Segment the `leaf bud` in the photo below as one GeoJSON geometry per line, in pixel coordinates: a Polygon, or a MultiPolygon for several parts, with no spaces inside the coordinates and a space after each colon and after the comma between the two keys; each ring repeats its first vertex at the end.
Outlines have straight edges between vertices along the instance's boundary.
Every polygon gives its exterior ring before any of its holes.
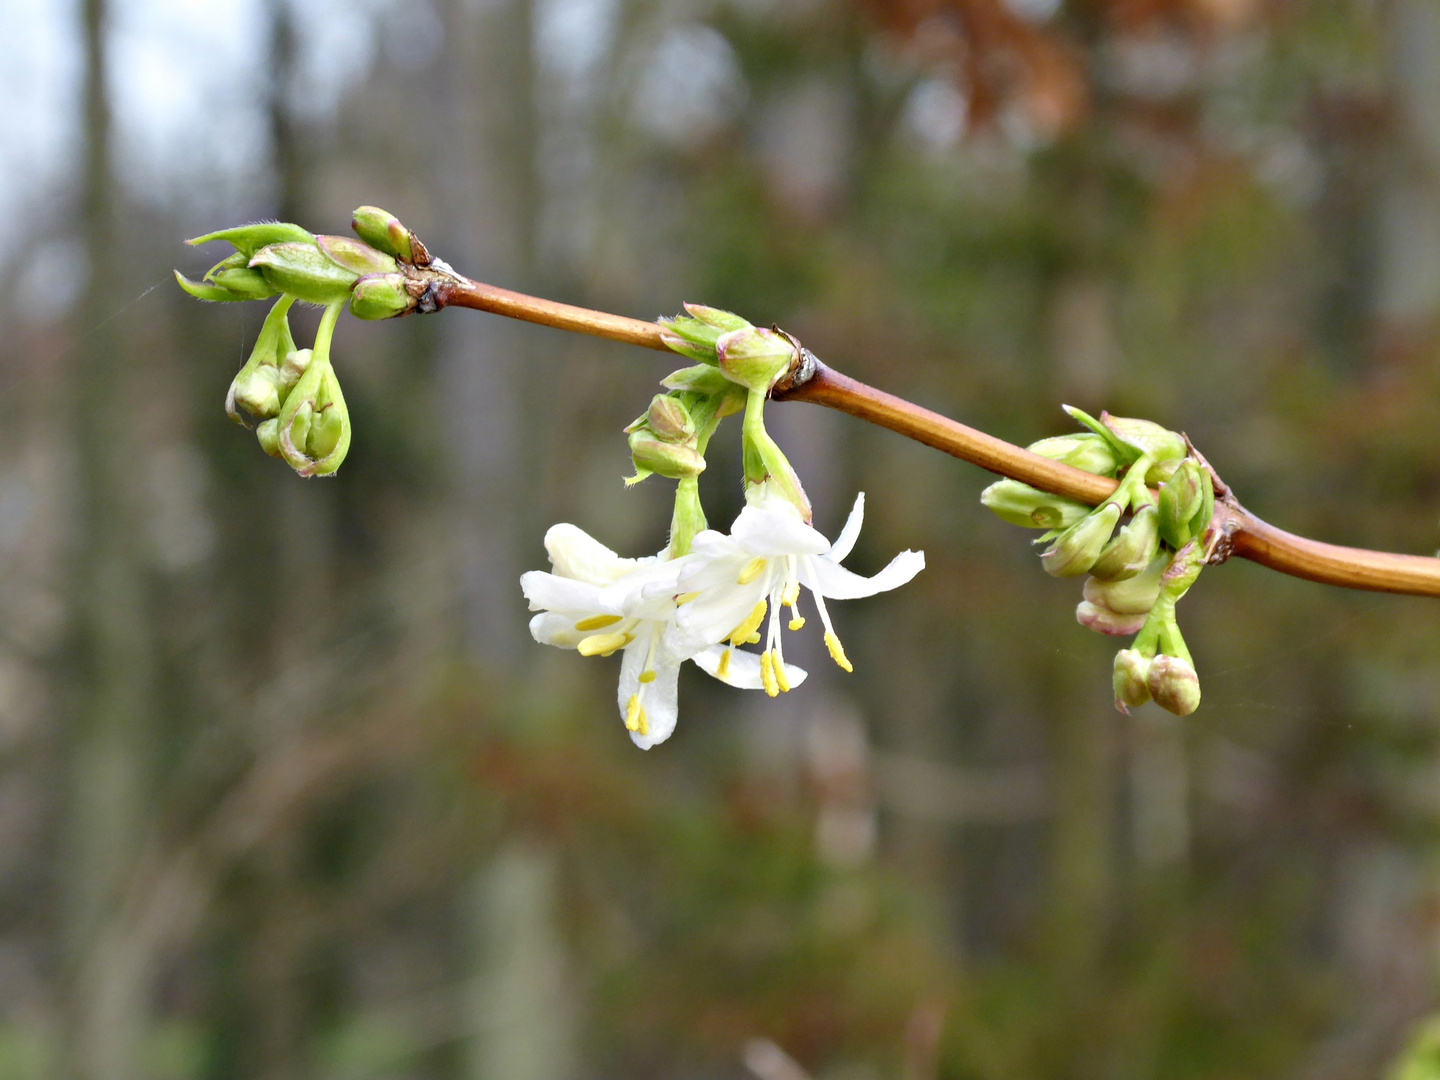
{"type": "Polygon", "coordinates": [[[1086,573],[1093,565],[1108,541],[1122,511],[1116,503],[1108,502],[1083,519],[1062,532],[1041,556],[1042,568],[1054,577],[1071,577],[1086,573]]]}
{"type": "Polygon", "coordinates": [[[1121,442],[1158,461],[1183,458],[1189,451],[1183,436],[1145,419],[1117,417],[1102,411],[1101,421],[1121,442]]]}
{"type": "Polygon", "coordinates": [[[399,268],[395,258],[359,240],[344,236],[330,235],[317,235],[315,244],[332,262],[359,275],[397,273],[399,268]]]}
{"type": "Polygon", "coordinates": [[[217,240],[223,240],[229,243],[248,260],[263,248],[277,243],[294,242],[314,244],[314,236],[298,225],[284,222],[259,222],[217,231],[187,240],[187,244],[194,246],[217,240]]]}
{"type": "Polygon", "coordinates": [[[417,302],[406,289],[406,279],[401,273],[370,274],[361,278],[352,289],[348,308],[355,317],[366,320],[376,320],[402,316],[413,310],[417,302]]]}
{"type": "Polygon", "coordinates": [[[1150,663],[1147,680],[1148,689],[1155,702],[1168,711],[1179,716],[1188,716],[1197,709],[1201,699],[1201,692],[1197,673],[1191,663],[1180,657],[1159,655],[1150,663]]]}
{"type": "Polygon", "coordinates": [[[250,265],[260,269],[270,283],[278,289],[303,301],[318,304],[330,304],[347,298],[359,275],[335,263],[312,243],[286,242],[269,245],[251,257],[250,265]]]}
{"type": "Polygon", "coordinates": [[[749,328],[753,325],[743,318],[729,311],[689,302],[685,302],[683,306],[686,312],[694,319],[723,333],[749,328]]]}
{"type": "Polygon", "coordinates": [[[1204,500],[1204,494],[1199,464],[1192,458],[1187,458],[1160,490],[1158,511],[1160,535],[1168,544],[1177,549],[1183,546],[1199,531],[1197,519],[1204,500]]]}
{"type": "Polygon", "coordinates": [[[694,392],[709,395],[724,393],[734,385],[714,366],[702,363],[673,372],[661,381],[661,385],[670,390],[694,392]]]}
{"type": "Polygon", "coordinates": [[[412,263],[412,234],[393,214],[375,206],[363,206],[356,209],[352,215],[352,230],[368,245],[403,262],[412,263]]]}
{"type": "Polygon", "coordinates": [[[1157,509],[1152,505],[1145,505],[1135,512],[1130,520],[1106,546],[1089,572],[1095,577],[1107,581],[1119,581],[1135,577],[1149,565],[1158,552],[1160,540],[1157,509]]]}
{"type": "Polygon", "coordinates": [[[663,440],[646,427],[641,427],[630,434],[629,443],[633,461],[641,476],[651,473],[672,479],[697,476],[705,469],[705,460],[693,445],[663,440]]]}
{"type": "Polygon", "coordinates": [[[646,426],[655,436],[665,442],[678,443],[692,440],[696,433],[695,425],[688,409],[675,397],[668,395],[655,395],[647,411],[646,426]]]}
{"type": "Polygon", "coordinates": [[[228,268],[213,274],[209,279],[213,284],[228,291],[236,297],[247,300],[267,298],[276,294],[278,290],[267,281],[261,272],[246,268],[228,268]]]}
{"type": "Polygon", "coordinates": [[[720,369],[728,379],[752,391],[766,393],[791,367],[799,358],[799,347],[790,337],[776,330],[753,327],[727,331],[718,338],[715,348],[720,369]]]}
{"type": "Polygon", "coordinates": [[[988,486],[981,494],[981,503],[1006,522],[1020,527],[1050,530],[1063,530],[1084,519],[1091,511],[1091,507],[1079,502],[1041,491],[1018,480],[1004,479],[988,486]]]}
{"type": "Polygon", "coordinates": [[[258,424],[256,428],[256,436],[263,451],[270,456],[278,459],[282,457],[279,440],[279,417],[273,417],[258,424]]]}
{"type": "Polygon", "coordinates": [[[1096,475],[1113,476],[1121,464],[1112,448],[1104,438],[1091,432],[1081,432],[1043,439],[1030,445],[1028,449],[1032,452],[1096,475]]]}
{"type": "Polygon", "coordinates": [[[1139,632],[1146,620],[1146,614],[1122,614],[1085,599],[1076,608],[1076,618],[1078,623],[1088,629],[1109,636],[1129,636],[1139,632]]]}
{"type": "Polygon", "coordinates": [[[1121,580],[1106,581],[1093,577],[1087,579],[1083,591],[1084,600],[1123,615],[1146,615],[1153,609],[1160,595],[1162,578],[1169,561],[1166,557],[1155,558],[1142,574],[1121,580]]]}
{"type": "Polygon", "coordinates": [[[1112,682],[1115,706],[1119,711],[1128,715],[1130,709],[1144,704],[1152,697],[1149,685],[1149,675],[1153,662],[1134,649],[1125,649],[1117,652],[1113,667],[1112,682]]]}

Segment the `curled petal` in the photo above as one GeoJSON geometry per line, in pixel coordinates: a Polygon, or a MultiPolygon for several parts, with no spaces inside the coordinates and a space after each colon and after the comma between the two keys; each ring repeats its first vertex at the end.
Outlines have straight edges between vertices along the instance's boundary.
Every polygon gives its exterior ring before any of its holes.
{"type": "Polygon", "coordinates": [[[529,571],[521,576],[521,588],[533,611],[546,610],[581,614],[607,611],[601,604],[601,590],[599,586],[586,582],[578,581],[542,571],[529,571]]]}
{"type": "Polygon", "coordinates": [[[846,600],[866,597],[894,589],[908,582],[925,567],[924,552],[906,551],[899,554],[880,572],[869,578],[856,574],[826,558],[803,559],[799,563],[798,574],[801,584],[824,598],[846,600]]]}
{"type": "Polygon", "coordinates": [[[639,560],[621,557],[577,526],[567,523],[553,525],[546,533],[544,543],[551,562],[557,575],[599,585],[608,584],[621,578],[639,565],[639,560]]]}
{"type": "Polygon", "coordinates": [[[864,492],[858,492],[849,516],[835,542],[827,553],[827,558],[836,563],[842,562],[852,551],[862,526],[864,517],[864,492]]]}
{"type": "Polygon", "coordinates": [[[794,554],[799,555],[819,555],[829,550],[831,545],[823,535],[800,519],[799,512],[788,502],[778,499],[772,499],[759,506],[748,506],[743,509],[732,527],[731,538],[754,555],[794,554]]]}
{"type": "MultiPolygon", "coordinates": [[[[716,645],[706,649],[690,658],[704,671],[728,685],[742,689],[764,689],[761,673],[761,664],[759,655],[739,649],[730,650],[727,646],[716,645]],[[731,655],[725,674],[721,675],[718,671],[722,656],[728,651],[731,655]]],[[[805,670],[787,663],[784,668],[791,688],[801,685],[808,676],[805,670]]]]}

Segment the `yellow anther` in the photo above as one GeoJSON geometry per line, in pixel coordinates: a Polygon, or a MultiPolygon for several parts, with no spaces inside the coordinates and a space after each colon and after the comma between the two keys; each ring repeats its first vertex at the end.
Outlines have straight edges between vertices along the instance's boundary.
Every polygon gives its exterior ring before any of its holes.
{"type": "Polygon", "coordinates": [[[782,594],[782,603],[787,606],[794,607],[798,600],[800,591],[800,583],[796,580],[787,585],[782,594]]]}
{"type": "Polygon", "coordinates": [[[700,595],[700,591],[692,591],[678,595],[675,599],[676,606],[680,606],[686,604],[694,600],[700,595]]]}
{"type": "Polygon", "coordinates": [[[648,736],[649,730],[647,715],[643,707],[639,709],[637,727],[638,733],[644,736],[648,736]]]}
{"type": "Polygon", "coordinates": [[[622,617],[618,615],[597,615],[582,620],[574,624],[574,630],[584,632],[605,628],[621,621],[622,617]]]}
{"type": "Polygon", "coordinates": [[[640,730],[641,720],[643,713],[640,703],[639,694],[634,694],[629,698],[626,708],[625,725],[627,729],[633,732],[640,730]]]}
{"type": "Polygon", "coordinates": [[[798,631],[804,627],[806,621],[804,617],[797,616],[788,621],[788,628],[792,631],[798,631]]]}
{"type": "Polygon", "coordinates": [[[755,606],[750,613],[728,636],[732,646],[747,643],[751,636],[755,633],[765,616],[767,605],[766,600],[761,600],[755,606]]]}
{"type": "Polygon", "coordinates": [[[774,668],[774,661],[771,652],[767,651],[761,655],[761,679],[766,694],[772,698],[778,696],[780,691],[774,668]]]}
{"type": "Polygon", "coordinates": [[[745,585],[750,583],[760,576],[766,565],[766,560],[761,557],[755,557],[742,569],[737,579],[737,584],[745,585]]]}
{"type": "Polygon", "coordinates": [[[722,654],[718,664],[716,674],[722,679],[728,676],[733,649],[726,649],[722,654]]]}
{"type": "Polygon", "coordinates": [[[832,658],[837,665],[847,672],[853,672],[853,667],[844,653],[843,647],[837,636],[832,632],[827,632],[824,636],[824,641],[832,658]]]}
{"type": "Polygon", "coordinates": [[[780,690],[783,692],[790,692],[791,685],[786,674],[784,663],[776,652],[772,665],[772,669],[780,690]]]}
{"type": "Polygon", "coordinates": [[[648,670],[641,673],[638,677],[639,684],[647,684],[653,682],[657,677],[657,673],[652,670],[648,670]]]}
{"type": "Polygon", "coordinates": [[[616,632],[615,633],[591,635],[581,640],[577,647],[580,654],[584,656],[608,656],[627,645],[634,639],[634,635],[626,633],[616,632]]]}

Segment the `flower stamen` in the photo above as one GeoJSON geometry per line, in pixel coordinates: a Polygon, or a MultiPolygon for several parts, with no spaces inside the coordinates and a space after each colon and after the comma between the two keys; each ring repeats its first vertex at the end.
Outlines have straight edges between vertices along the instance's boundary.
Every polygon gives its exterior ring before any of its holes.
{"type": "Polygon", "coordinates": [[[584,656],[600,656],[607,657],[630,643],[634,638],[633,634],[621,632],[591,635],[581,640],[577,647],[578,652],[584,656]]]}
{"type": "Polygon", "coordinates": [[[579,632],[587,632],[611,626],[623,620],[621,615],[601,614],[582,619],[574,624],[574,629],[579,632]]]}
{"type": "Polygon", "coordinates": [[[774,660],[772,652],[766,650],[761,657],[761,679],[766,694],[772,698],[778,696],[780,690],[779,683],[774,668],[774,660]]]}
{"type": "Polygon", "coordinates": [[[755,557],[743,567],[737,578],[737,584],[746,585],[758,578],[765,569],[767,560],[762,557],[755,557]]]}
{"type": "MultiPolygon", "coordinates": [[[[767,602],[762,599],[755,605],[750,614],[727,636],[732,646],[749,643],[764,618],[767,608],[767,602]]],[[[757,636],[754,641],[759,641],[757,636]]]]}

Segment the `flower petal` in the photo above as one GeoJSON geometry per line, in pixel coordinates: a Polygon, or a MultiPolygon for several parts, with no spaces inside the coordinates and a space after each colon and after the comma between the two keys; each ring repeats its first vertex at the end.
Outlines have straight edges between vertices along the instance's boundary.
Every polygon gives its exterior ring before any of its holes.
{"type": "Polygon", "coordinates": [[[896,588],[910,581],[925,565],[923,552],[906,551],[899,554],[880,572],[869,578],[856,574],[826,558],[802,559],[798,568],[799,581],[806,587],[824,598],[845,600],[866,597],[896,588]]]}
{"type": "Polygon", "coordinates": [[[521,576],[521,587],[532,611],[547,610],[582,613],[604,613],[607,609],[601,606],[599,587],[594,584],[562,577],[543,571],[529,571],[521,576]]]}
{"type": "Polygon", "coordinates": [[[529,623],[531,634],[537,642],[562,648],[574,649],[589,634],[573,629],[576,621],[573,613],[563,614],[547,611],[534,616],[529,623]]]}
{"type": "Polygon", "coordinates": [[[626,717],[631,696],[639,693],[646,720],[645,734],[635,731],[630,732],[631,740],[642,749],[647,749],[665,740],[673,733],[678,718],[678,675],[680,663],[657,647],[652,655],[650,635],[644,632],[624,650],[617,696],[622,721],[626,717]],[[651,659],[656,678],[647,684],[640,684],[639,679],[647,659],[651,659]]]}
{"type": "Polygon", "coordinates": [[[799,512],[788,502],[778,499],[772,499],[759,506],[748,506],[743,509],[732,526],[731,537],[753,555],[770,556],[781,554],[818,555],[830,549],[830,543],[823,535],[800,519],[799,512]]]}
{"type": "MultiPolygon", "coordinates": [[[[733,650],[726,674],[722,677],[718,671],[721,658],[728,647],[716,645],[706,649],[691,658],[700,668],[712,676],[729,685],[742,689],[763,689],[760,659],[758,654],[738,649],[733,650]]],[[[807,676],[806,670],[786,663],[785,672],[792,688],[804,682],[807,676]]]]}
{"type": "Polygon", "coordinates": [[[827,554],[828,559],[839,564],[850,554],[857,539],[863,523],[864,513],[864,492],[858,492],[850,514],[839,535],[827,554]]]}
{"type": "Polygon", "coordinates": [[[745,585],[732,584],[710,590],[679,608],[676,614],[670,648],[677,655],[692,655],[701,648],[717,643],[730,634],[768,593],[768,582],[765,575],[745,585]]]}
{"type": "Polygon", "coordinates": [[[544,543],[555,571],[561,577],[598,584],[608,584],[634,569],[638,560],[623,558],[573,524],[561,523],[553,526],[547,531],[544,543]]]}

